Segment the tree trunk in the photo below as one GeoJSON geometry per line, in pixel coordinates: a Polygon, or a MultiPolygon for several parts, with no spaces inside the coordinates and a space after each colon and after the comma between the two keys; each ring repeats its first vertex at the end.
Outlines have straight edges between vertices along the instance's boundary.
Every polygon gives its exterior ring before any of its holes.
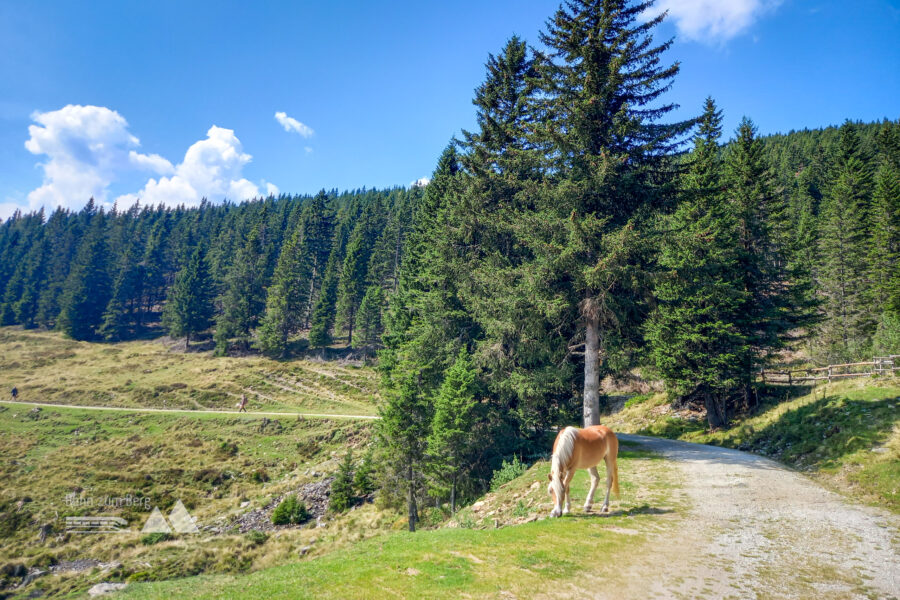
{"type": "Polygon", "coordinates": [[[583,408],[584,426],[600,425],[599,404],[599,354],[600,350],[599,335],[599,317],[594,311],[590,311],[585,317],[586,329],[584,379],[584,389],[583,408]]]}
{"type": "Polygon", "coordinates": [[[719,399],[716,395],[707,390],[704,393],[704,401],[707,412],[707,419],[709,424],[712,429],[720,428],[725,426],[727,422],[725,411],[724,402],[719,399]]]}
{"type": "Polygon", "coordinates": [[[347,344],[348,348],[352,348],[352,340],[354,315],[352,309],[349,314],[348,323],[348,340],[347,344]]]}
{"type": "Polygon", "coordinates": [[[451,515],[455,515],[455,498],[456,482],[456,478],[454,475],[451,487],[450,503],[451,505],[451,515]]]}
{"type": "Polygon", "coordinates": [[[186,352],[189,348],[190,342],[190,333],[187,333],[186,336],[186,346],[185,350],[186,352]]]}
{"type": "Polygon", "coordinates": [[[408,493],[408,526],[410,532],[414,532],[417,519],[417,511],[415,495],[415,488],[413,476],[413,468],[411,463],[408,468],[408,482],[409,486],[408,493]]]}

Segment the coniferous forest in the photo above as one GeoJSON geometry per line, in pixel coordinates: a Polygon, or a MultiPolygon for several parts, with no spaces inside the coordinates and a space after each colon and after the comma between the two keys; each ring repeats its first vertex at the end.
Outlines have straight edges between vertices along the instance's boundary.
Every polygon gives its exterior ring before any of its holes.
{"type": "Polygon", "coordinates": [[[407,504],[412,528],[422,498],[465,499],[481,490],[501,457],[530,450],[550,424],[598,423],[604,403],[600,381],[635,370],[663,382],[672,402],[702,404],[712,427],[756,406],[755,378],[762,367],[798,356],[811,363],[831,364],[900,351],[900,121],[860,122],[762,137],[749,116],[733,131],[722,131],[723,110],[710,97],[691,120],[675,120],[666,93],[680,70],[665,54],[671,43],[652,39],[659,19],[641,22],[642,3],[570,1],[549,19],[537,49],[515,36],[487,60],[484,80],[473,96],[477,126],[448,143],[426,188],[332,192],[183,208],[139,206],[99,210],[92,201],[80,212],[16,214],[0,226],[0,324],[58,329],[78,340],[113,341],[166,334],[212,345],[218,353],[262,352],[280,359],[340,345],[377,360],[382,376],[382,477],[386,493],[407,504]]]}

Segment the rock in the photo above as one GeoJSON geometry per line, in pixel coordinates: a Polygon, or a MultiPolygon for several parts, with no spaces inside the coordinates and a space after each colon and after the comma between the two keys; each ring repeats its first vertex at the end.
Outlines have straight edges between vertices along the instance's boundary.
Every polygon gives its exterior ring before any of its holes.
{"type": "Polygon", "coordinates": [[[21,583],[21,587],[27,586],[29,584],[39,577],[40,577],[48,573],[48,571],[44,571],[36,568],[31,568],[27,573],[23,579],[21,583]]]}
{"type": "Polygon", "coordinates": [[[127,583],[102,583],[93,585],[88,591],[88,595],[92,597],[100,596],[122,590],[127,587],[127,583]]]}
{"type": "Polygon", "coordinates": [[[411,567],[406,569],[406,574],[410,576],[416,576],[422,573],[418,570],[414,568],[411,567]]]}
{"type": "Polygon", "coordinates": [[[306,555],[312,548],[312,545],[308,545],[301,548],[300,547],[299,554],[302,556],[306,555]]]}
{"type": "Polygon", "coordinates": [[[472,510],[477,512],[483,508],[485,503],[484,501],[478,501],[473,504],[471,508],[472,510]]]}
{"type": "Polygon", "coordinates": [[[539,488],[540,484],[540,481],[536,481],[528,488],[531,490],[533,490],[539,488]]]}
{"type": "Polygon", "coordinates": [[[249,506],[250,505],[250,501],[245,501],[240,503],[240,508],[245,508],[249,506]]]}

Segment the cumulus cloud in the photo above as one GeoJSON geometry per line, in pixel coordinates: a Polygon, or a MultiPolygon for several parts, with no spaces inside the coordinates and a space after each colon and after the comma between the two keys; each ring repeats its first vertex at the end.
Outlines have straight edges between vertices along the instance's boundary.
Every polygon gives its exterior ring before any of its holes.
{"type": "Polygon", "coordinates": [[[275,120],[283,127],[286,132],[294,132],[305,138],[308,138],[314,135],[314,131],[308,126],[293,118],[288,116],[285,112],[275,112],[275,120]]]}
{"type": "Polygon", "coordinates": [[[410,187],[420,187],[424,188],[430,183],[431,179],[427,177],[422,177],[410,183],[410,187]]]}
{"type": "MultiPolygon", "coordinates": [[[[242,145],[232,130],[214,126],[208,130],[206,139],[198,141],[189,147],[182,162],[172,168],[171,177],[151,178],[139,193],[120,196],[117,200],[126,204],[138,199],[145,204],[155,204],[197,206],[204,197],[213,202],[227,198],[238,201],[260,196],[260,192],[257,186],[241,176],[243,167],[251,161],[251,155],[243,152],[242,145]]],[[[272,184],[267,184],[267,193],[278,189],[272,184]]]]}
{"type": "Polygon", "coordinates": [[[783,0],[659,0],[642,16],[648,20],[665,11],[669,12],[669,18],[673,19],[680,35],[688,39],[710,43],[722,43],[736,36],[753,24],[761,16],[776,9],[783,0]]]}
{"type": "Polygon", "coordinates": [[[173,168],[170,162],[159,156],[142,154],[133,149],[140,146],[139,140],[128,131],[128,123],[120,114],[105,107],[68,105],[59,110],[32,114],[32,119],[36,124],[29,126],[29,137],[24,147],[33,154],[46,156],[47,160],[40,164],[44,175],[42,185],[29,193],[27,197],[30,208],[62,206],[72,208],[81,207],[92,195],[100,204],[105,202],[109,185],[125,170],[147,170],[160,174],[171,172],[173,168]]]}
{"type": "Polygon", "coordinates": [[[266,191],[266,196],[278,196],[280,193],[280,189],[275,185],[269,182],[265,183],[266,191]]]}

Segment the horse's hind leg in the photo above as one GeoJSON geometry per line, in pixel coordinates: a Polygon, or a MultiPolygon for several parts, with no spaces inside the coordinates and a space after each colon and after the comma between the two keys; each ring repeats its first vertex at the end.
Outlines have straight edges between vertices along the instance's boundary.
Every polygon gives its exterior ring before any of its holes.
{"type": "Polygon", "coordinates": [[[564,515],[570,513],[570,484],[575,474],[576,470],[573,468],[568,471],[565,478],[563,482],[564,496],[565,501],[564,501],[562,513],[564,515]]]}
{"type": "Polygon", "coordinates": [[[584,511],[590,511],[592,506],[595,491],[598,486],[600,479],[596,466],[595,466],[588,469],[591,479],[591,485],[584,506],[584,511]]]}
{"type": "Polygon", "coordinates": [[[609,454],[606,458],[606,480],[607,486],[605,499],[600,511],[602,513],[609,513],[609,502],[610,492],[613,481],[613,466],[611,463],[609,454]]]}

